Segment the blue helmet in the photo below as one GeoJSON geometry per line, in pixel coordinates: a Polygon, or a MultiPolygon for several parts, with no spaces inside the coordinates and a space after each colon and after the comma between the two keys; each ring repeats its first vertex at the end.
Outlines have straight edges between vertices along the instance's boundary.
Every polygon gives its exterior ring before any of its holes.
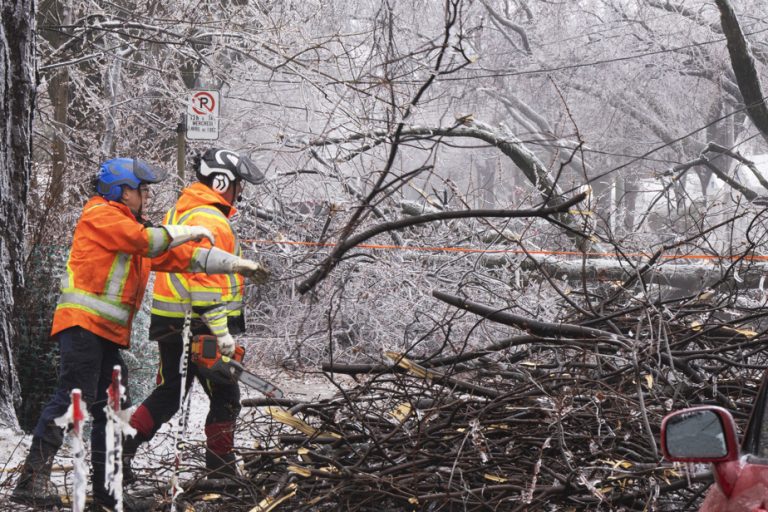
{"type": "Polygon", "coordinates": [[[153,166],[141,160],[128,158],[115,158],[101,163],[96,189],[98,194],[111,201],[118,201],[122,195],[122,186],[125,185],[135,190],[142,183],[157,183],[165,179],[167,175],[164,171],[153,166]]]}

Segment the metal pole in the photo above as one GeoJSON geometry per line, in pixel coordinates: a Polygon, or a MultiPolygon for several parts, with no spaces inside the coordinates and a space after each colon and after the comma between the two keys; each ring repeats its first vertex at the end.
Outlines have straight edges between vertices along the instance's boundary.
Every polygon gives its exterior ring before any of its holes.
{"type": "Polygon", "coordinates": [[[181,114],[180,121],[177,126],[177,171],[180,181],[180,188],[183,189],[185,182],[185,168],[186,164],[185,160],[186,146],[186,140],[185,133],[186,131],[185,114],[181,114]]]}

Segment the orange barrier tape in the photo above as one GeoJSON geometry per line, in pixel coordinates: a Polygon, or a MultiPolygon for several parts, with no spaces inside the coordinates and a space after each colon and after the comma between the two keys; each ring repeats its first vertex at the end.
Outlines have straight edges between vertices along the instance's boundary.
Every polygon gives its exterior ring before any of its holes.
{"type": "MultiPolygon", "coordinates": [[[[524,250],[518,249],[482,249],[462,247],[405,246],[382,244],[358,244],[356,248],[366,249],[420,251],[429,252],[447,252],[493,254],[526,254],[544,256],[548,255],[596,258],[600,257],[609,258],[626,257],[649,258],[653,255],[646,253],[608,253],[569,251],[524,250]]],[[[726,256],[699,254],[663,254],[660,258],[670,260],[730,260],[743,259],[747,261],[768,261],[768,255],[734,255],[726,256]]],[[[317,247],[336,247],[335,243],[325,242],[279,241],[273,240],[247,239],[242,242],[261,244],[286,245],[317,247]]]]}

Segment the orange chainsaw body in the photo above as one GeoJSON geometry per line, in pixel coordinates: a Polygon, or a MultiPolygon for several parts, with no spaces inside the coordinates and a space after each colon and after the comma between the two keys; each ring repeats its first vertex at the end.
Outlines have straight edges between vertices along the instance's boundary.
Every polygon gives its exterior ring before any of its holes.
{"type": "MultiPolygon", "coordinates": [[[[192,338],[191,347],[190,346],[192,362],[198,366],[208,369],[212,368],[215,364],[223,358],[228,358],[220,353],[216,337],[212,335],[197,335],[192,338]]],[[[230,358],[241,364],[245,353],[243,347],[236,345],[234,356],[230,358]]]]}
{"type": "Polygon", "coordinates": [[[195,335],[191,341],[190,350],[192,363],[196,365],[201,376],[209,380],[225,384],[233,384],[241,382],[263,393],[268,397],[279,398],[283,397],[282,391],[271,383],[244,369],[242,362],[245,352],[242,346],[236,346],[234,355],[230,357],[221,354],[218,347],[217,338],[212,335],[195,335]]]}

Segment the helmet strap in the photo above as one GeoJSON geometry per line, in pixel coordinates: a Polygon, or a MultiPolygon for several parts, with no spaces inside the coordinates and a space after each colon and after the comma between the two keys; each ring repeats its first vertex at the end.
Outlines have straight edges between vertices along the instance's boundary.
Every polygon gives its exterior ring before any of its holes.
{"type": "Polygon", "coordinates": [[[243,181],[241,179],[237,179],[233,184],[233,191],[234,191],[233,195],[237,193],[237,195],[234,199],[233,203],[242,201],[242,188],[240,193],[239,194],[237,190],[240,185],[243,181]]]}

